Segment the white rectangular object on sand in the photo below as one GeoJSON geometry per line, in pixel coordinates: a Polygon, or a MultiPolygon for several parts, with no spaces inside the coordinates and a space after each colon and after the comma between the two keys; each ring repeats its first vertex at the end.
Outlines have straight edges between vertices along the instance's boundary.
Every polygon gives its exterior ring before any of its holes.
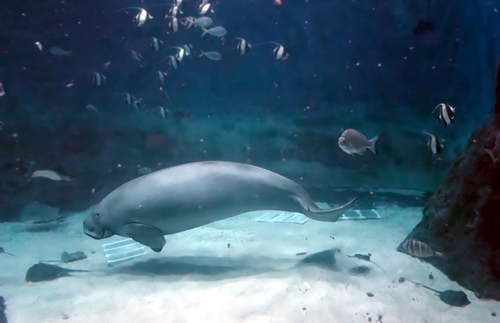
{"type": "Polygon", "coordinates": [[[130,260],[142,256],[146,254],[146,250],[143,245],[138,243],[132,239],[128,238],[123,240],[116,241],[111,243],[103,244],[103,251],[104,251],[108,266],[113,266],[121,263],[125,261],[130,260]]]}
{"type": "MultiPolygon", "coordinates": [[[[310,219],[301,213],[296,213],[280,211],[267,211],[254,221],[261,222],[290,223],[303,224],[307,222],[310,219]]],[[[377,211],[373,209],[367,210],[349,210],[342,215],[339,219],[339,221],[352,220],[360,220],[379,219],[381,218],[377,211]]]]}

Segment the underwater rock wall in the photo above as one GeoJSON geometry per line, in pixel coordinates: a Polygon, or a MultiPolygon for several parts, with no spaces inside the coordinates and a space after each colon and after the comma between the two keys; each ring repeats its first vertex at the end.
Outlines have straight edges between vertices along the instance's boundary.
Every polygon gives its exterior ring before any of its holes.
{"type": "MultiPolygon", "coordinates": [[[[492,87],[490,67],[495,65],[500,44],[494,41],[499,34],[498,20],[493,4],[468,1],[450,3],[423,1],[407,4],[400,1],[352,1],[348,2],[322,1],[284,2],[278,7],[270,0],[216,2],[212,19],[229,30],[223,43],[200,37],[199,29],[165,34],[164,8],[155,1],[140,2],[156,17],[141,28],[132,23],[132,15],[116,14],[118,8],[138,3],[113,0],[104,2],[86,1],[77,2],[41,1],[8,2],[3,8],[0,21],[0,79],[7,93],[0,98],[0,159],[0,221],[16,219],[25,204],[35,201],[69,212],[86,209],[122,183],[135,177],[146,167],[153,170],[191,161],[217,159],[247,162],[271,169],[306,185],[402,187],[432,191],[478,120],[483,120],[489,111],[481,108],[494,100],[489,94],[492,87]],[[224,58],[218,63],[195,58],[172,72],[164,87],[172,94],[169,102],[159,90],[154,70],[160,58],[151,53],[148,42],[151,35],[163,39],[166,46],[193,43],[199,48],[220,50],[224,58]],[[446,148],[438,160],[429,154],[421,130],[443,131],[435,119],[429,120],[429,111],[441,100],[457,106],[457,122],[446,130],[446,148]],[[368,152],[363,156],[352,157],[343,153],[336,144],[339,135],[348,127],[357,128],[369,137],[381,134],[377,157],[368,152]],[[233,47],[237,36],[243,36],[253,43],[270,40],[282,42],[290,57],[283,61],[272,60],[272,48],[259,47],[242,57],[233,47]],[[30,180],[30,173],[38,169],[50,169],[73,178],[73,182],[53,182],[43,179],[30,180]],[[137,112],[123,103],[123,93],[129,91],[142,100],[143,108],[137,112]],[[91,82],[95,70],[107,74],[107,83],[99,89],[91,82]],[[56,57],[46,52],[52,45],[71,51],[71,56],[56,57]],[[141,66],[126,53],[131,47],[145,56],[141,66]],[[161,119],[155,108],[162,105],[170,111],[166,119],[161,119]],[[46,50],[41,53],[35,45],[39,40],[46,50]],[[103,71],[104,62],[111,62],[110,69],[103,71]],[[85,109],[92,104],[98,111],[85,109]]],[[[186,10],[196,5],[194,1],[185,0],[186,10]]]]}
{"type": "Polygon", "coordinates": [[[423,211],[423,219],[407,238],[424,242],[443,255],[425,259],[461,285],[475,293],[477,297],[500,300],[500,195],[500,68],[497,73],[497,101],[495,109],[496,118],[478,129],[472,134],[465,149],[455,160],[439,188],[431,197],[423,211]]]}

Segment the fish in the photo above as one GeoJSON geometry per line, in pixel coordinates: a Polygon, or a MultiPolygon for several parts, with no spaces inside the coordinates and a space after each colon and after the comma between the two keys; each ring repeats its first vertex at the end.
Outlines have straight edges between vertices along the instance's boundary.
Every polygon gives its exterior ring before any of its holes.
{"type": "Polygon", "coordinates": [[[66,51],[59,47],[55,46],[49,48],[49,52],[54,56],[71,56],[72,52],[70,51],[66,51]]]}
{"type": "Polygon", "coordinates": [[[128,51],[132,59],[133,59],[139,62],[139,63],[143,61],[143,56],[135,51],[131,49],[126,50],[128,51]]]}
{"type": "Polygon", "coordinates": [[[35,44],[41,52],[42,50],[43,52],[43,46],[40,42],[36,41],[38,42],[35,42],[35,44]]]}
{"type": "Polygon", "coordinates": [[[431,116],[435,111],[435,110],[439,108],[439,112],[437,117],[439,121],[443,123],[445,128],[455,121],[455,108],[449,105],[444,103],[440,103],[435,107],[431,113],[431,116]]]}
{"type": "Polygon", "coordinates": [[[456,307],[466,307],[471,303],[466,294],[462,291],[455,291],[451,290],[439,291],[425,285],[418,283],[406,278],[401,277],[399,282],[407,280],[413,283],[417,286],[421,286],[436,293],[440,300],[448,305],[456,307]]]}
{"type": "Polygon", "coordinates": [[[170,48],[174,48],[178,50],[176,54],[175,53],[175,57],[179,62],[183,62],[182,61],[186,52],[184,47],[172,46],[170,46],[170,48]]]}
{"type": "Polygon", "coordinates": [[[341,149],[348,154],[353,156],[356,154],[362,155],[368,147],[375,155],[376,151],[375,146],[380,136],[376,136],[369,140],[367,140],[366,136],[354,129],[346,129],[338,139],[338,144],[341,149]]]}
{"type": "Polygon", "coordinates": [[[165,80],[166,75],[167,77],[167,72],[157,71],[157,76],[160,82],[163,83],[165,80]]]}
{"type": "Polygon", "coordinates": [[[195,19],[191,16],[187,17],[186,17],[179,19],[179,21],[184,28],[189,29],[193,27],[194,25],[194,21],[195,19]]]}
{"type": "Polygon", "coordinates": [[[140,109],[142,105],[141,104],[140,100],[137,100],[135,98],[132,104],[135,109],[138,110],[140,109]]]}
{"type": "Polygon", "coordinates": [[[0,130],[4,130],[3,129],[5,126],[6,125],[5,122],[0,121],[0,130]]]}
{"type": "Polygon", "coordinates": [[[436,251],[429,246],[425,243],[414,239],[408,239],[402,243],[401,248],[408,254],[415,257],[420,258],[428,258],[436,256],[440,257],[445,256],[441,253],[436,251]]]}
{"type": "Polygon", "coordinates": [[[157,108],[158,112],[162,119],[164,119],[168,116],[166,115],[170,112],[168,110],[161,106],[157,108]]]}
{"type": "Polygon", "coordinates": [[[134,96],[127,92],[128,93],[124,93],[125,97],[124,96],[124,100],[127,105],[131,105],[135,100],[134,96]]]}
{"type": "Polygon", "coordinates": [[[119,9],[115,12],[121,12],[119,11],[130,9],[139,10],[139,12],[136,16],[135,19],[138,27],[142,27],[148,19],[149,20],[154,18],[145,10],[145,9],[137,7],[127,7],[119,9]]]}
{"type": "Polygon", "coordinates": [[[199,17],[195,19],[194,18],[193,22],[192,22],[194,26],[201,27],[207,27],[211,25],[212,25],[213,21],[210,17],[199,17]]]}
{"type": "Polygon", "coordinates": [[[6,250],[2,247],[0,247],[0,254],[6,254],[14,257],[18,257],[17,256],[11,253],[4,251],[6,250]]]}
{"type": "Polygon", "coordinates": [[[72,276],[71,273],[74,272],[90,272],[87,270],[77,270],[64,268],[54,265],[43,263],[38,263],[29,268],[26,273],[25,277],[25,281],[29,284],[37,282],[47,281],[54,280],[58,278],[63,277],[72,276]]]}
{"type": "Polygon", "coordinates": [[[171,20],[168,25],[172,32],[177,32],[179,28],[179,22],[178,18],[174,17],[168,17],[168,19],[172,19],[171,20]]]}
{"type": "Polygon", "coordinates": [[[155,51],[159,51],[161,48],[164,42],[155,37],[152,37],[151,40],[150,45],[153,49],[155,51]]]}
{"type": "Polygon", "coordinates": [[[200,50],[201,54],[199,57],[204,56],[211,60],[216,61],[217,61],[221,60],[222,56],[219,52],[215,51],[213,51],[205,52],[200,50]]]}
{"type": "Polygon", "coordinates": [[[169,55],[159,61],[156,65],[157,66],[161,64],[164,61],[168,59],[169,60],[169,64],[172,68],[177,69],[178,67],[177,58],[173,55],[169,55]]]}
{"type": "Polygon", "coordinates": [[[106,76],[102,74],[97,72],[93,72],[93,83],[98,87],[99,87],[104,84],[106,80],[106,76]]]}
{"type": "Polygon", "coordinates": [[[190,45],[185,45],[187,44],[183,45],[183,47],[185,51],[186,56],[190,56],[191,54],[191,49],[190,45]]]}
{"type": "Polygon", "coordinates": [[[251,47],[252,47],[244,38],[236,37],[237,38],[234,38],[238,40],[238,44],[236,46],[237,50],[239,51],[241,55],[243,55],[249,52],[251,47]]]}
{"type": "MultiPolygon", "coordinates": [[[[181,10],[180,6],[175,3],[173,4],[164,4],[171,7],[168,11],[171,15],[171,17],[176,17],[179,13],[182,14],[183,14],[182,10],[181,10]]],[[[167,15],[164,17],[168,17],[168,13],[167,15]]]]}
{"type": "Polygon", "coordinates": [[[111,62],[109,61],[105,62],[103,65],[103,69],[105,70],[109,68],[111,64],[111,62]]]}
{"type": "Polygon", "coordinates": [[[220,26],[216,26],[209,29],[207,29],[203,27],[200,27],[203,29],[202,38],[205,34],[209,34],[216,37],[222,37],[227,34],[227,30],[224,28],[220,26]]]}
{"type": "Polygon", "coordinates": [[[169,64],[175,69],[179,68],[178,67],[177,61],[175,57],[172,55],[171,55],[166,58],[170,58],[169,64]]]}
{"type": "Polygon", "coordinates": [[[285,51],[284,47],[281,45],[279,45],[273,49],[273,55],[276,60],[283,60],[287,59],[288,55],[285,51]]]}
{"type": "Polygon", "coordinates": [[[491,149],[483,148],[482,150],[488,154],[492,159],[495,165],[497,161],[499,156],[500,156],[500,132],[499,132],[496,137],[494,147],[491,149]]]}
{"type": "Polygon", "coordinates": [[[200,3],[199,10],[198,14],[200,15],[204,15],[210,11],[212,14],[215,11],[209,9],[212,7],[210,3],[205,3],[205,2],[201,4],[200,3]]]}
{"type": "Polygon", "coordinates": [[[429,137],[428,141],[427,142],[427,147],[429,148],[433,155],[438,154],[441,152],[444,147],[436,138],[435,136],[427,132],[423,131],[423,133],[428,135],[429,137]]]}
{"type": "Polygon", "coordinates": [[[55,181],[72,181],[72,180],[69,176],[61,175],[58,173],[54,171],[50,170],[37,170],[32,173],[31,178],[44,178],[49,179],[55,181]]]}
{"type": "Polygon", "coordinates": [[[4,87],[1,81],[0,83],[0,97],[5,95],[6,93],[4,89],[4,87]]]}

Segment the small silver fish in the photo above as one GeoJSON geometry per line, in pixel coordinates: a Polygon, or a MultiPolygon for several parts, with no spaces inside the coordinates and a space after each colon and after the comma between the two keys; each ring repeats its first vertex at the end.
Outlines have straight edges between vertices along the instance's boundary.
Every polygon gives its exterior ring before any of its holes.
{"type": "Polygon", "coordinates": [[[111,62],[109,61],[103,64],[103,69],[105,70],[109,68],[111,64],[111,62]]]}
{"type": "Polygon", "coordinates": [[[50,170],[38,170],[33,172],[31,178],[46,178],[55,181],[72,181],[72,180],[69,176],[61,175],[54,171],[50,170]]]}
{"type": "Polygon", "coordinates": [[[96,86],[99,87],[105,83],[106,79],[106,77],[102,74],[97,72],[93,72],[93,81],[96,86]]]}
{"type": "Polygon", "coordinates": [[[212,25],[213,21],[211,18],[207,17],[199,17],[193,20],[193,25],[199,27],[207,27],[211,25],[212,25]]]}
{"type": "Polygon", "coordinates": [[[209,34],[216,37],[222,37],[227,34],[227,30],[224,28],[220,26],[216,26],[209,29],[202,27],[203,30],[202,37],[206,34],[209,34]]]}
{"type": "Polygon", "coordinates": [[[200,50],[201,54],[200,57],[204,56],[211,60],[216,61],[217,61],[221,60],[222,56],[219,52],[215,51],[213,51],[205,52],[200,50]]]}
{"type": "Polygon", "coordinates": [[[443,257],[443,253],[437,252],[425,243],[422,242],[414,239],[408,239],[400,246],[410,255],[419,258],[427,258],[437,256],[443,257]]]}
{"type": "Polygon", "coordinates": [[[433,155],[435,154],[439,154],[442,150],[444,147],[436,138],[435,136],[427,132],[423,131],[423,133],[428,135],[429,136],[429,140],[427,142],[427,146],[431,151],[433,155]]]}
{"type": "Polygon", "coordinates": [[[154,51],[159,51],[161,48],[163,44],[163,41],[160,40],[155,37],[152,37],[151,40],[150,46],[152,47],[154,51]]]}
{"type": "Polygon", "coordinates": [[[355,153],[361,155],[364,153],[367,148],[376,154],[375,146],[380,136],[376,136],[368,141],[366,136],[354,129],[346,129],[338,139],[338,144],[341,149],[348,154],[354,156],[355,153]]]}
{"type": "Polygon", "coordinates": [[[4,130],[3,129],[5,126],[6,125],[5,122],[0,121],[0,130],[4,130]]]}
{"type": "Polygon", "coordinates": [[[66,51],[59,47],[55,46],[49,48],[49,52],[54,56],[71,56],[72,51],[66,51]]]}
{"type": "Polygon", "coordinates": [[[435,107],[431,113],[431,115],[433,114],[435,110],[439,108],[439,112],[437,117],[440,122],[443,122],[445,128],[449,125],[454,122],[455,116],[455,108],[449,105],[444,103],[440,103],[435,107]]]}
{"type": "Polygon", "coordinates": [[[2,83],[0,81],[0,97],[4,96],[6,93],[4,89],[4,87],[2,83]]]}

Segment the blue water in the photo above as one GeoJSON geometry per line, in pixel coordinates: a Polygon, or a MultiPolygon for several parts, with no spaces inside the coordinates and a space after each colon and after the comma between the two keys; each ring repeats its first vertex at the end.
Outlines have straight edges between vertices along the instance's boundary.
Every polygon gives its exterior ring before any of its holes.
{"type": "MultiPolygon", "coordinates": [[[[248,163],[271,170],[300,183],[315,199],[331,203],[344,203],[348,198],[361,193],[360,203],[363,208],[390,207],[422,207],[430,193],[435,190],[475,129],[489,120],[494,103],[495,70],[500,52],[500,5],[499,1],[419,2],[386,1],[266,0],[211,1],[207,16],[214,21],[210,27],[223,26],[228,32],[222,37],[203,35],[201,27],[186,28],[180,23],[177,31],[172,30],[168,1],[6,1],[0,11],[0,182],[0,244],[7,252],[19,243],[30,251],[11,259],[0,253],[0,279],[4,284],[25,286],[22,275],[13,283],[14,272],[25,270],[37,261],[57,257],[62,250],[55,250],[47,232],[57,231],[61,236],[74,235],[73,247],[90,245],[78,224],[90,210],[119,185],[151,171],[195,161],[218,160],[248,163]],[[348,156],[336,143],[347,128],[357,129],[368,138],[380,135],[375,154],[368,150],[362,155],[348,156]],[[431,112],[441,102],[456,108],[455,121],[445,128],[431,112]],[[429,137],[423,131],[433,134],[444,147],[440,154],[432,154],[427,144],[429,137]],[[63,181],[33,176],[36,170],[48,170],[69,179],[63,181]],[[239,37],[255,46],[243,55],[238,51],[239,37]],[[141,11],[129,7],[142,8],[152,17],[139,26],[136,16],[141,11]],[[212,61],[200,52],[216,51],[223,58],[212,61]],[[157,52],[151,45],[153,36],[163,43],[157,52]],[[54,221],[42,227],[33,226],[33,221],[54,221]],[[396,195],[369,195],[395,189],[396,195]],[[190,49],[181,60],[177,47],[190,49]],[[6,259],[23,263],[5,266],[6,259]],[[71,218],[71,226],[58,226],[71,218]],[[164,81],[158,80],[158,72],[164,73],[164,81]],[[51,250],[42,256],[38,249],[51,250]],[[126,92],[134,98],[128,103],[126,92]]],[[[183,0],[177,18],[198,17],[200,1],[183,0]]],[[[6,298],[7,314],[21,310],[10,304],[21,305],[19,298],[30,289],[7,294],[0,292],[6,298]]],[[[275,317],[266,312],[247,321],[277,321],[275,317]]],[[[104,320],[97,309],[92,320],[111,323],[113,315],[104,320]]],[[[42,315],[33,321],[51,321],[42,315]]]]}

